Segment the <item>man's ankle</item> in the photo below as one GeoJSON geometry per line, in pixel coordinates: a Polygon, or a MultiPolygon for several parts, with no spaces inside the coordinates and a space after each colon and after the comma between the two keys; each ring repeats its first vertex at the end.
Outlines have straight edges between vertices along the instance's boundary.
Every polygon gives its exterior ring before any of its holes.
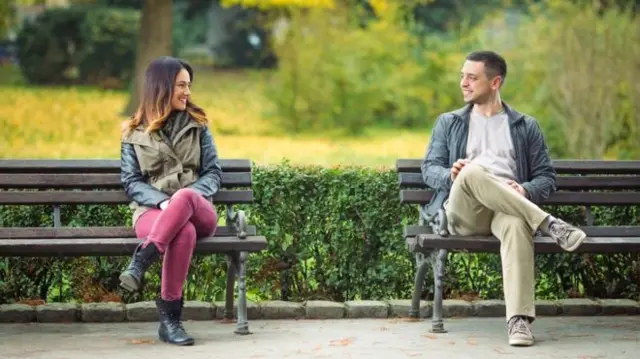
{"type": "Polygon", "coordinates": [[[540,225],[538,229],[539,230],[544,234],[548,236],[552,235],[551,234],[550,227],[556,220],[556,218],[549,214],[543,221],[540,225]]]}

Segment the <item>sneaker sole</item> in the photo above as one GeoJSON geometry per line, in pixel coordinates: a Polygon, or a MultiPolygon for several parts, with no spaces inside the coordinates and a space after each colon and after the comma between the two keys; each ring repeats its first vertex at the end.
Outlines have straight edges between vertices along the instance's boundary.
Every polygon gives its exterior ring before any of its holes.
{"type": "Polygon", "coordinates": [[[516,339],[509,339],[509,345],[514,346],[521,346],[519,347],[526,346],[531,346],[534,344],[534,340],[532,339],[523,339],[520,338],[516,339]]]}
{"type": "Polygon", "coordinates": [[[131,292],[137,291],[139,288],[139,286],[135,279],[131,276],[126,274],[122,274],[119,276],[120,282],[121,280],[120,286],[125,289],[131,292]]]}
{"type": "Polygon", "coordinates": [[[574,245],[565,249],[566,251],[571,252],[575,251],[576,249],[580,247],[586,238],[587,237],[586,234],[583,234],[579,239],[579,240],[574,243],[574,245]]]}

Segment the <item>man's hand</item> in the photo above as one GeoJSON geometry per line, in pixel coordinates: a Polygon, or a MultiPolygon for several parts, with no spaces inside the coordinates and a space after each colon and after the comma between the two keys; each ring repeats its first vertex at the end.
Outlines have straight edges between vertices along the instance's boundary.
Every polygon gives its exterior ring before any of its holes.
{"type": "Polygon", "coordinates": [[[459,173],[462,169],[468,162],[468,160],[464,159],[460,159],[455,162],[451,168],[450,173],[451,171],[451,178],[454,182],[459,173]]]}
{"type": "Polygon", "coordinates": [[[508,180],[507,183],[508,185],[514,189],[520,194],[525,197],[527,196],[527,192],[526,191],[521,185],[516,182],[512,180],[508,180]]]}

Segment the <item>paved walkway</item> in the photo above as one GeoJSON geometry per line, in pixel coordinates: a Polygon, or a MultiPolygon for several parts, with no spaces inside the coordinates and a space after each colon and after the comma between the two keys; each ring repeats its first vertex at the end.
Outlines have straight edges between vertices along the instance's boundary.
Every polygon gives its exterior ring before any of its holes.
{"type": "Polygon", "coordinates": [[[624,358],[640,358],[640,316],[627,317],[543,317],[533,323],[538,345],[527,348],[515,348],[507,345],[503,319],[497,318],[474,318],[450,319],[445,323],[450,333],[434,335],[428,332],[429,321],[412,322],[402,319],[312,320],[254,321],[250,323],[254,335],[238,336],[233,334],[233,324],[223,324],[216,321],[188,322],[184,325],[197,341],[194,347],[179,348],[159,342],[155,336],[157,323],[71,324],[0,324],[0,358],[42,359],[117,358],[150,358],[154,359],[177,358],[274,358],[362,358],[366,359],[435,358],[449,359],[470,358],[477,359],[492,358],[573,358],[577,359],[624,358]]]}

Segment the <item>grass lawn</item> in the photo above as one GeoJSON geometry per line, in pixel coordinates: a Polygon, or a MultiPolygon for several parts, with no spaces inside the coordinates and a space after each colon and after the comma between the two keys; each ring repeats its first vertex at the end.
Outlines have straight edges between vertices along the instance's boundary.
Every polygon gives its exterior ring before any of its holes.
{"type": "MultiPolygon", "coordinates": [[[[430,129],[411,131],[383,129],[368,129],[366,135],[358,138],[333,137],[328,134],[290,135],[277,130],[265,120],[265,114],[270,111],[270,105],[262,94],[268,83],[263,73],[198,71],[195,77],[193,96],[194,101],[205,108],[211,120],[211,125],[221,158],[250,158],[259,164],[272,164],[287,159],[296,164],[335,165],[393,166],[397,157],[422,157],[429,137],[430,129]]],[[[0,140],[0,158],[119,158],[119,134],[120,124],[124,117],[120,114],[128,99],[128,93],[120,91],[108,91],[85,87],[34,87],[25,85],[16,68],[0,67],[0,126],[2,133],[0,140]]]]}

